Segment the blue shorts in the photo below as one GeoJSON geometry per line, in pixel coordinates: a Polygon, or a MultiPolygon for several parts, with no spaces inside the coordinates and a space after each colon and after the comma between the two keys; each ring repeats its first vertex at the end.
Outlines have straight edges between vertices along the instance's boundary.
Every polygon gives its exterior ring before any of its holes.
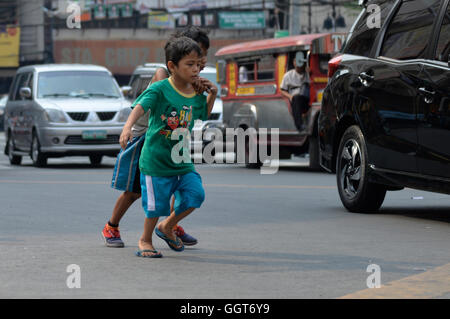
{"type": "Polygon", "coordinates": [[[193,171],[183,175],[164,177],[157,177],[145,175],[141,173],[142,205],[147,218],[150,218],[170,215],[170,202],[172,195],[175,195],[174,209],[176,216],[190,208],[199,208],[205,199],[205,193],[202,184],[201,176],[197,172],[193,171]]]}
{"type": "Polygon", "coordinates": [[[113,174],[112,179],[111,187],[115,189],[137,193],[141,193],[140,182],[139,157],[145,140],[145,134],[138,137],[134,137],[127,145],[125,150],[121,149],[117,157],[113,174]]]}

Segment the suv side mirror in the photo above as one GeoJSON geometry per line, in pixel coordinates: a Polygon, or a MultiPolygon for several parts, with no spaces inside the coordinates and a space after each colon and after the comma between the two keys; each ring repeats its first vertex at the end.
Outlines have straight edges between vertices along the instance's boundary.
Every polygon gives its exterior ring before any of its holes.
{"type": "Polygon", "coordinates": [[[32,93],[31,94],[31,89],[28,87],[22,87],[21,89],[20,87],[19,93],[22,98],[27,99],[31,99],[32,93]]]}
{"type": "Polygon", "coordinates": [[[130,86],[123,86],[120,88],[122,92],[125,97],[129,97],[130,91],[131,93],[132,87],[130,86]]]}

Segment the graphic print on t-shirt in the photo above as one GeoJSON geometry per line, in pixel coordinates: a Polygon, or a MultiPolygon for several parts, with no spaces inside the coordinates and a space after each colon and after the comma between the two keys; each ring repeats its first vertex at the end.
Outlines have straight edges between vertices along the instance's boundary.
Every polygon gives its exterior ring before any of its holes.
{"type": "Polygon", "coordinates": [[[172,107],[168,106],[165,113],[161,115],[161,119],[165,125],[164,129],[160,130],[160,134],[165,136],[166,138],[170,139],[172,133],[175,129],[180,128],[189,128],[190,123],[192,116],[192,106],[188,107],[189,106],[183,106],[178,115],[177,107],[172,107]]]}

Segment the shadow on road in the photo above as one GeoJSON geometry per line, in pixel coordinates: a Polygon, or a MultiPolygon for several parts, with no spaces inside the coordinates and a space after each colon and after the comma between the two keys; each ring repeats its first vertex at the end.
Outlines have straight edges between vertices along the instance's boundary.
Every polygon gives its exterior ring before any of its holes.
{"type": "MultiPolygon", "coordinates": [[[[114,164],[103,164],[94,166],[89,163],[54,163],[56,164],[48,163],[45,167],[35,168],[43,170],[48,169],[106,169],[110,170],[114,169],[114,164]]],[[[23,164],[20,166],[27,167],[32,167],[34,166],[30,163],[31,164],[23,164]]],[[[112,175],[112,170],[111,173],[112,175]]]]}
{"type": "Polygon", "coordinates": [[[316,170],[312,169],[307,166],[303,166],[299,165],[297,166],[280,166],[279,169],[281,171],[303,172],[313,173],[322,174],[330,174],[323,170],[316,170]]]}
{"type": "Polygon", "coordinates": [[[443,222],[450,223],[450,206],[444,206],[440,207],[413,207],[385,208],[381,208],[377,215],[395,215],[416,218],[421,219],[438,221],[443,222]]]}
{"type": "Polygon", "coordinates": [[[342,206],[330,207],[330,210],[345,212],[350,215],[375,216],[384,215],[401,216],[420,219],[436,221],[450,223],[450,207],[446,205],[439,207],[415,207],[411,206],[397,207],[381,207],[379,211],[375,213],[355,213],[349,212],[342,206]]]}

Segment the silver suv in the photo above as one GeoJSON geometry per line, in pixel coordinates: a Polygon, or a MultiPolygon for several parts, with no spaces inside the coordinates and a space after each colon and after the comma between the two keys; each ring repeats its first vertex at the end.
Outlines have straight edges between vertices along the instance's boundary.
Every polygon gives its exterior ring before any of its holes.
{"type": "Polygon", "coordinates": [[[29,66],[19,68],[10,89],[9,97],[5,109],[5,126],[6,142],[5,153],[9,158],[11,164],[20,165],[23,156],[30,156],[34,165],[39,167],[45,166],[49,157],[78,156],[89,156],[92,165],[99,165],[103,156],[116,156],[120,149],[119,138],[122,128],[130,112],[130,103],[124,97],[117,83],[111,73],[105,68],[100,66],[75,64],[67,65],[50,64],[29,66]]]}

